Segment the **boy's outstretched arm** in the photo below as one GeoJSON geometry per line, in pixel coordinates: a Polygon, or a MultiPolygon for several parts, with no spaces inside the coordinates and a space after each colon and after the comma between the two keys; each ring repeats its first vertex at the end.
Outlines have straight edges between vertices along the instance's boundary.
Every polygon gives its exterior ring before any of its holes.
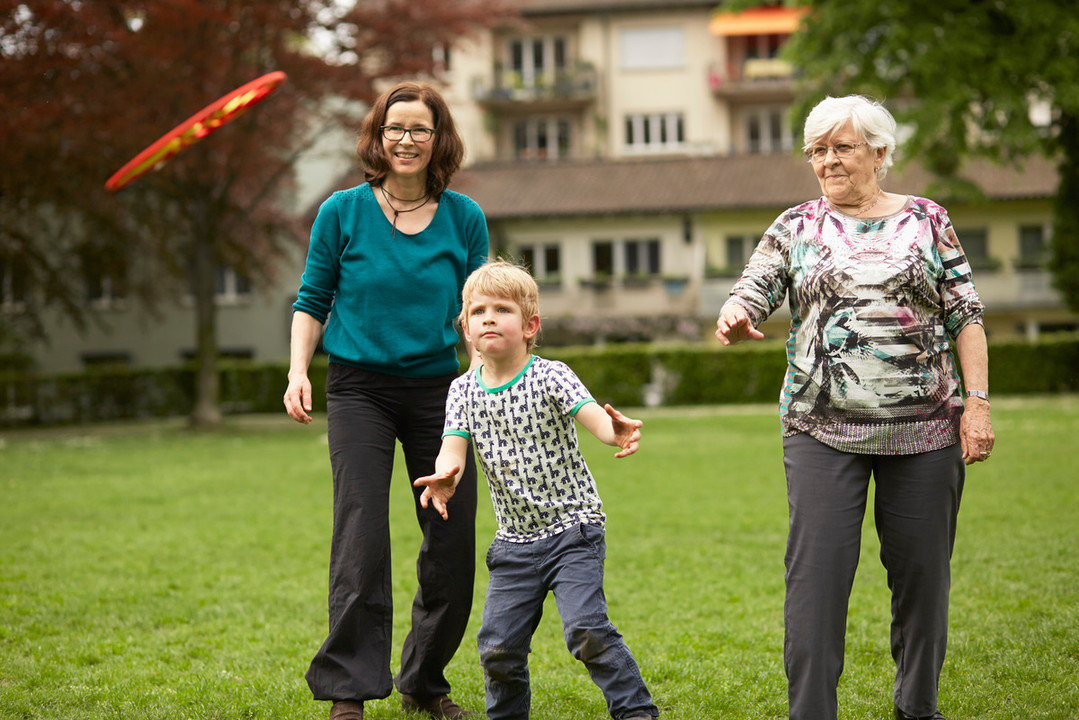
{"type": "Polygon", "coordinates": [[[628,418],[608,404],[601,407],[598,403],[590,402],[580,407],[575,418],[587,429],[605,444],[621,448],[615,457],[619,458],[629,456],[637,451],[641,433],[642,421],[628,418]]]}
{"type": "Polygon", "coordinates": [[[443,439],[442,446],[435,462],[435,472],[431,475],[418,478],[412,483],[417,487],[426,486],[420,500],[422,507],[427,508],[432,501],[435,508],[444,519],[448,519],[447,503],[453,495],[462,475],[469,446],[469,439],[458,435],[446,435],[443,439]]]}

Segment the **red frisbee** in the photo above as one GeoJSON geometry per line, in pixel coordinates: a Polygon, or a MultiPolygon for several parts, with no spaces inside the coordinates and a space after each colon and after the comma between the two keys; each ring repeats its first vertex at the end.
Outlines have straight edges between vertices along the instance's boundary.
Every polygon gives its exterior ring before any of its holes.
{"type": "Polygon", "coordinates": [[[248,108],[258,103],[288,78],[284,72],[273,71],[245,84],[210,104],[174,128],[136,155],[107,180],[105,186],[108,191],[117,191],[141,176],[160,166],[185,148],[195,143],[244,112],[248,108]]]}

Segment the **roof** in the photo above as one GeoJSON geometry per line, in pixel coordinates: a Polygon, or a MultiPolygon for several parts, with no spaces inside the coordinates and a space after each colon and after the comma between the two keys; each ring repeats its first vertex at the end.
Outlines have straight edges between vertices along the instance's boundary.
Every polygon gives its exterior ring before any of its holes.
{"type": "MultiPolygon", "coordinates": [[[[820,187],[810,167],[802,159],[791,154],[780,154],[549,162],[485,163],[461,170],[450,187],[475,199],[490,220],[641,214],[789,207],[820,195],[820,187]]],[[[981,161],[968,163],[962,176],[976,181],[990,199],[1050,198],[1057,192],[1058,176],[1052,164],[1043,158],[1029,158],[1021,169],[981,161]]],[[[892,170],[882,184],[889,191],[925,195],[934,178],[924,169],[913,166],[892,170]]]]}

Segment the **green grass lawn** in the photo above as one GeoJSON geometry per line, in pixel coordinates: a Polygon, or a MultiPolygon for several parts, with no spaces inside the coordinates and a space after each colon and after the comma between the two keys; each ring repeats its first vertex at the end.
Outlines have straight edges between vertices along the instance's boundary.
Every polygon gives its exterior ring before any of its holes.
{"type": "MultiPolygon", "coordinates": [[[[225,433],[193,434],[174,422],[0,434],[0,719],[324,719],[329,704],[312,702],[302,674],[323,639],[331,493],[324,425],[300,426],[281,418],[236,418],[225,433]]],[[[625,636],[666,719],[786,718],[786,690],[782,664],[782,578],[786,515],[778,421],[773,407],[639,411],[646,421],[641,453],[621,461],[589,436],[583,440],[608,513],[607,591],[611,617],[625,636]]],[[[942,679],[941,708],[950,719],[1079,718],[1079,502],[1079,399],[1073,397],[993,400],[997,445],[991,462],[969,469],[954,561],[950,648],[942,679]]],[[[862,561],[850,604],[846,670],[839,689],[842,719],[890,719],[893,668],[888,648],[888,598],[869,512],[862,561]]],[[[605,718],[602,696],[565,649],[555,606],[550,601],[533,645],[533,718],[605,718]]],[[[480,571],[471,628],[448,671],[458,702],[477,711],[483,707],[482,676],[474,643],[486,579],[481,558],[494,531],[493,513],[483,492],[478,523],[480,571]]],[[[418,537],[403,474],[394,488],[395,641],[398,650],[406,632],[418,537]]],[[[366,704],[368,719],[403,718],[398,695],[366,704]]]]}

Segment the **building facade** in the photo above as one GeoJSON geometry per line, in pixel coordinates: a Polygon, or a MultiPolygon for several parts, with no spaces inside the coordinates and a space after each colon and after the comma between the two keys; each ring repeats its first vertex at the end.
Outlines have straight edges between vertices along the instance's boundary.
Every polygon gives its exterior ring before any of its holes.
{"type": "MultiPolygon", "coordinates": [[[[438,77],[467,146],[466,165],[452,186],[477,200],[489,219],[493,253],[526,262],[541,283],[545,343],[708,338],[720,305],[762,233],[782,210],[821,194],[815,176],[797,151],[801,144],[788,117],[797,71],[779,57],[780,48],[799,23],[798,11],[785,8],[758,9],[736,14],[716,12],[717,3],[650,0],[521,0],[522,22],[469,38],[439,52],[443,68],[438,77]]],[[[899,151],[899,164],[883,183],[888,191],[927,195],[945,204],[975,269],[975,282],[986,303],[990,335],[1035,337],[1046,332],[1079,328],[1079,316],[1067,312],[1045,269],[1057,175],[1050,163],[1032,158],[1020,169],[970,163],[963,173],[984,188],[984,201],[952,202],[932,194],[932,179],[899,151]]],[[[95,364],[165,365],[183,361],[194,348],[193,310],[183,303],[148,317],[104,284],[89,282],[87,290],[101,321],[80,333],[56,319],[49,344],[29,348],[42,371],[69,371],[95,364]]],[[[221,270],[218,342],[224,355],[276,362],[287,359],[291,306],[304,262],[300,247],[273,287],[253,288],[226,268],[221,270]]],[[[312,207],[333,190],[360,182],[350,134],[326,137],[303,167],[301,205],[312,207]]],[[[781,310],[762,329],[773,338],[785,335],[786,318],[781,310]]]]}

